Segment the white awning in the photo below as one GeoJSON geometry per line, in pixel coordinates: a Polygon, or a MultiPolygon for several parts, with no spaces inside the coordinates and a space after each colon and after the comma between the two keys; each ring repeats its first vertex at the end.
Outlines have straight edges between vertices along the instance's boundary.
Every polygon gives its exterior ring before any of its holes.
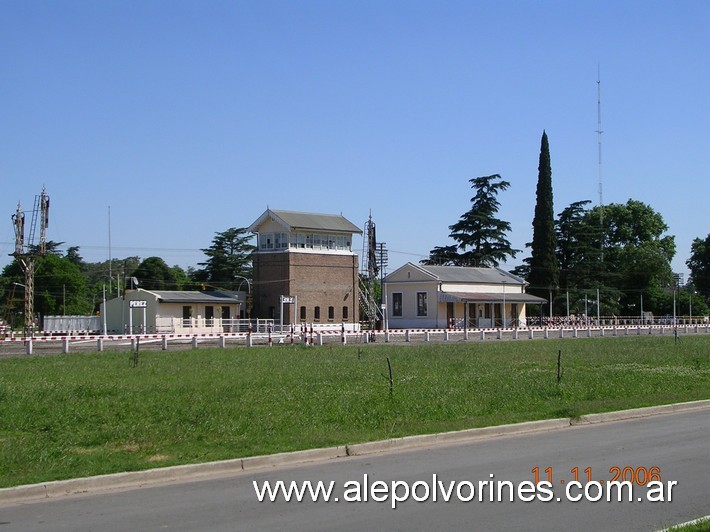
{"type": "Polygon", "coordinates": [[[458,302],[481,303],[512,303],[535,304],[546,304],[547,300],[530,294],[522,293],[486,293],[464,292],[439,292],[439,302],[458,302]]]}

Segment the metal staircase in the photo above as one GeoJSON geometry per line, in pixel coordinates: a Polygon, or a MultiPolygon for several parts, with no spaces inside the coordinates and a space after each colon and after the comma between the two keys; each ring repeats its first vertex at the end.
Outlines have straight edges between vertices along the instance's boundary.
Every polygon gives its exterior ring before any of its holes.
{"type": "Polygon", "coordinates": [[[368,285],[368,279],[361,276],[359,283],[359,293],[360,305],[370,325],[370,330],[375,329],[378,320],[383,320],[384,318],[382,311],[374,297],[368,285]]]}

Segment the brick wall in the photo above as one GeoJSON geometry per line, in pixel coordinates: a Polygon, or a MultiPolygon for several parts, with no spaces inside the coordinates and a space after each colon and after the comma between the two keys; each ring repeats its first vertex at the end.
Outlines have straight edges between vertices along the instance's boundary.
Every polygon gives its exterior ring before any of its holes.
{"type": "MultiPolygon", "coordinates": [[[[359,310],[358,301],[358,260],[356,255],[346,255],[288,252],[254,253],[254,317],[279,319],[280,306],[279,299],[280,295],[297,296],[296,321],[339,324],[344,321],[352,323],[357,322],[359,310]],[[320,307],[320,318],[316,319],[316,307],[320,307]],[[332,319],[329,318],[329,306],[333,309],[332,319]],[[347,317],[344,317],[343,307],[347,307],[347,317]],[[305,307],[305,317],[301,313],[301,307],[305,307]]],[[[293,305],[284,305],[284,323],[291,323],[294,315],[293,305]]]]}

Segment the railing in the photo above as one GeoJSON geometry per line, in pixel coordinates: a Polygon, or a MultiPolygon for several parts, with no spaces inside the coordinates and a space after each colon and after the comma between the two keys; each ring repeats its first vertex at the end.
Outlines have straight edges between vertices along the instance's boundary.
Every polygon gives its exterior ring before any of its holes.
{"type": "Polygon", "coordinates": [[[556,316],[550,317],[528,316],[526,319],[527,326],[534,327],[583,327],[620,326],[657,325],[668,326],[703,325],[708,324],[708,316],[675,316],[675,323],[672,315],[644,317],[636,316],[582,316],[556,316]]]}
{"type": "MultiPolygon", "coordinates": [[[[250,331],[256,333],[267,333],[270,325],[273,331],[274,323],[274,319],[255,319],[251,320],[245,319],[201,318],[189,318],[185,319],[170,317],[166,318],[156,318],[156,323],[155,330],[142,331],[142,326],[134,326],[134,331],[129,331],[135,333],[140,333],[144,332],[149,333],[168,334],[191,333],[246,333],[250,331]]],[[[154,329],[150,327],[147,329],[154,329]]]]}
{"type": "Polygon", "coordinates": [[[178,349],[188,347],[195,349],[201,346],[218,347],[255,346],[300,345],[315,346],[329,344],[372,343],[455,342],[464,341],[481,342],[497,340],[527,340],[557,338],[587,338],[680,335],[710,335],[710,322],[679,326],[666,325],[602,326],[543,328],[532,327],[528,328],[432,329],[393,329],[381,331],[313,330],[295,329],[292,335],[285,332],[247,333],[134,334],[86,336],[57,336],[0,338],[0,352],[33,354],[35,348],[40,352],[54,353],[81,350],[130,349],[135,353],[143,349],[167,350],[171,347],[178,349]]]}
{"type": "Polygon", "coordinates": [[[461,329],[502,328],[512,328],[523,327],[530,324],[529,319],[524,323],[520,320],[507,317],[504,324],[502,317],[490,318],[486,318],[468,317],[468,324],[464,318],[454,318],[449,320],[448,325],[448,329],[461,329]]]}

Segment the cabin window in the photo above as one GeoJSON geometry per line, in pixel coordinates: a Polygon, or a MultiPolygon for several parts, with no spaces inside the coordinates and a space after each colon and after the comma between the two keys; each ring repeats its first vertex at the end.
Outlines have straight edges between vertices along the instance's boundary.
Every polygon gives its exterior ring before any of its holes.
{"type": "Polygon", "coordinates": [[[289,236],[288,233],[274,233],[275,249],[284,249],[288,248],[288,240],[289,236]]]}

